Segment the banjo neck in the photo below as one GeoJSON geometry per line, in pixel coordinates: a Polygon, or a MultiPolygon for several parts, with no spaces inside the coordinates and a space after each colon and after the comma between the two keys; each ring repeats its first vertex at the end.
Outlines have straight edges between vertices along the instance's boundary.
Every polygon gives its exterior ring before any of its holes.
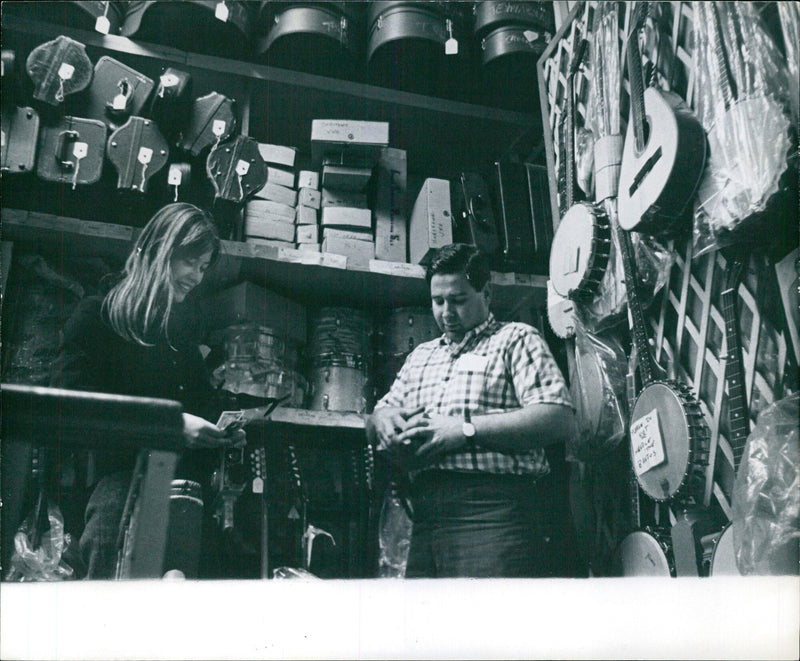
{"type": "Polygon", "coordinates": [[[575,122],[575,112],[574,105],[575,85],[574,81],[576,72],[579,68],[585,53],[587,42],[576,33],[578,44],[570,66],[566,86],[566,98],[564,138],[565,151],[567,159],[565,175],[566,191],[566,209],[571,208],[575,201],[575,173],[577,157],[576,155],[574,126],[575,122]]]}

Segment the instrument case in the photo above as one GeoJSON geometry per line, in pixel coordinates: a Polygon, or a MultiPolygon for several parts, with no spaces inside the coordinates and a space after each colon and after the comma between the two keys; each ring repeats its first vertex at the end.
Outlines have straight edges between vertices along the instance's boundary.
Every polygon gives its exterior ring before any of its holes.
{"type": "Polygon", "coordinates": [[[181,134],[178,141],[178,147],[196,157],[207,148],[226,139],[234,133],[236,126],[236,120],[234,112],[234,101],[217,92],[212,92],[204,96],[199,97],[193,102],[189,123],[185,130],[181,134]]]}
{"type": "Polygon", "coordinates": [[[491,0],[473,3],[474,23],[474,33],[480,37],[497,28],[507,25],[513,25],[555,33],[555,23],[552,3],[528,0],[524,1],[491,0]]]}
{"type": "Polygon", "coordinates": [[[90,31],[95,31],[105,34],[118,35],[127,9],[128,2],[119,0],[107,1],[98,0],[78,1],[18,2],[3,2],[3,16],[10,14],[28,20],[50,23],[90,31]]]}
{"type": "Polygon", "coordinates": [[[154,88],[154,80],[109,56],[101,56],[95,65],[93,79],[88,91],[88,99],[85,113],[86,117],[102,120],[113,130],[125,123],[129,117],[141,115],[141,111],[154,88]]]}
{"type": "Polygon", "coordinates": [[[85,185],[97,183],[102,174],[105,151],[107,128],[103,122],[92,119],[65,116],[58,125],[41,127],[36,172],[41,179],[60,183],[71,183],[74,187],[78,184],[85,185]]]}
{"type": "Polygon", "coordinates": [[[86,89],[92,80],[93,72],[92,64],[86,52],[84,44],[62,35],[53,40],[42,44],[33,49],[28,56],[26,63],[26,70],[34,84],[33,98],[51,106],[61,106],[66,96],[86,89]]]}
{"type": "Polygon", "coordinates": [[[40,124],[39,115],[33,108],[9,106],[4,105],[0,114],[0,122],[2,126],[2,151],[0,159],[0,168],[4,174],[22,173],[33,172],[40,124]]]}
{"type": "Polygon", "coordinates": [[[158,126],[171,143],[175,142],[180,132],[185,128],[189,121],[192,105],[193,78],[188,72],[169,67],[164,70],[159,79],[157,87],[149,105],[148,115],[157,122],[158,126]]]}
{"type": "Polygon", "coordinates": [[[260,154],[257,142],[251,138],[239,135],[232,139],[217,145],[210,152],[207,161],[207,173],[214,187],[216,197],[236,203],[241,203],[265,186],[267,179],[267,166],[260,154]]]}
{"type": "Polygon", "coordinates": [[[494,262],[499,249],[499,244],[494,214],[488,188],[485,181],[479,174],[470,172],[463,172],[458,180],[451,182],[451,194],[453,210],[454,240],[473,245],[489,258],[490,262],[494,262]]]}
{"type": "Polygon", "coordinates": [[[110,135],[107,147],[108,158],[118,171],[118,189],[127,189],[144,193],[149,180],[167,164],[169,157],[169,148],[166,141],[152,120],[134,116],[110,135]]]}

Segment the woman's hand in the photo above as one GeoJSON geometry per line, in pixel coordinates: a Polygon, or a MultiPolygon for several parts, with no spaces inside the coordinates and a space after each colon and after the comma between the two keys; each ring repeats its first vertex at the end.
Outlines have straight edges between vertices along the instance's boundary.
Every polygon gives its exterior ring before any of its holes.
{"type": "Polygon", "coordinates": [[[214,424],[203,418],[183,412],[183,434],[189,448],[217,448],[227,446],[243,446],[246,442],[246,435],[243,429],[227,432],[221,430],[214,424]]]}

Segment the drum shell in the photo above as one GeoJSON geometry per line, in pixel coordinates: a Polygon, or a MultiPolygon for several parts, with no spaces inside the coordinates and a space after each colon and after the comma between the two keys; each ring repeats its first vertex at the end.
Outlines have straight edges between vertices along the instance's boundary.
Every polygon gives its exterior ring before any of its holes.
{"type": "Polygon", "coordinates": [[[349,411],[360,413],[368,412],[374,402],[370,381],[365,370],[339,365],[314,366],[311,370],[311,388],[310,399],[308,408],[312,410],[349,411]]]}
{"type": "Polygon", "coordinates": [[[474,31],[479,37],[498,27],[511,24],[529,28],[545,30],[551,33],[555,33],[555,24],[552,3],[543,2],[490,0],[474,3],[473,10],[475,18],[474,25],[474,31]]]}
{"type": "Polygon", "coordinates": [[[226,0],[225,5],[228,10],[228,19],[223,22],[215,16],[218,0],[185,0],[178,2],[159,0],[131,0],[121,31],[122,35],[187,51],[204,53],[220,57],[240,57],[247,54],[252,27],[251,9],[248,3],[235,0],[226,0]]]}
{"type": "Polygon", "coordinates": [[[384,353],[391,355],[406,355],[419,345],[423,343],[437,338],[441,334],[429,308],[412,307],[408,308],[398,308],[391,313],[384,331],[384,353]]]}
{"type": "Polygon", "coordinates": [[[169,519],[167,541],[164,556],[164,571],[178,569],[188,578],[198,578],[200,562],[203,507],[202,487],[199,483],[190,480],[174,479],[171,485],[169,507],[169,519]]]}

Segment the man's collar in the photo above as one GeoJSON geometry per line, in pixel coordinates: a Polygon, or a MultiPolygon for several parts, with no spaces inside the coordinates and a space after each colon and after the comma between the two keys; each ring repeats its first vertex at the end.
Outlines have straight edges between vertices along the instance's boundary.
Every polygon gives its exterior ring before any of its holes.
{"type": "Polygon", "coordinates": [[[452,354],[458,354],[472,342],[472,341],[494,325],[496,320],[491,312],[489,312],[487,319],[473,328],[466,332],[464,337],[460,342],[456,343],[451,341],[447,338],[446,333],[441,335],[440,342],[448,347],[452,354]]]}

